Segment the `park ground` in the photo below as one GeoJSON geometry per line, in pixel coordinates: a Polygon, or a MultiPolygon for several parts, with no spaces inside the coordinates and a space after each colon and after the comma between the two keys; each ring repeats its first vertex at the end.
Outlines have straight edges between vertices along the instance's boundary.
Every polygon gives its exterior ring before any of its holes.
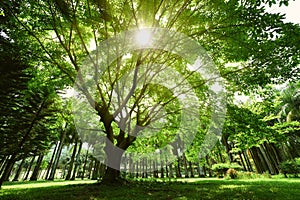
{"type": "Polygon", "coordinates": [[[193,179],[162,180],[160,179],[150,181],[148,180],[132,180],[127,184],[119,186],[98,185],[96,181],[87,180],[65,181],[59,180],[50,182],[46,181],[5,183],[0,191],[0,199],[5,200],[12,199],[16,200],[20,199],[25,200],[45,199],[54,200],[73,199],[77,200],[82,199],[90,200],[121,199],[273,199],[300,199],[300,179],[294,178],[283,179],[283,178],[260,179],[238,180],[229,180],[213,178],[197,178],[193,179]]]}

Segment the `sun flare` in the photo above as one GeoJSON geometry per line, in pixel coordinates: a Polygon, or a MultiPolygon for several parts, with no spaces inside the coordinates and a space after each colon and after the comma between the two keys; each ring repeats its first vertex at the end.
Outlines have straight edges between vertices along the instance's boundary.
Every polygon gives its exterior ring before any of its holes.
{"type": "Polygon", "coordinates": [[[146,29],[142,29],[138,31],[137,30],[135,37],[137,44],[141,46],[146,46],[151,44],[152,40],[152,35],[150,30],[146,29]]]}

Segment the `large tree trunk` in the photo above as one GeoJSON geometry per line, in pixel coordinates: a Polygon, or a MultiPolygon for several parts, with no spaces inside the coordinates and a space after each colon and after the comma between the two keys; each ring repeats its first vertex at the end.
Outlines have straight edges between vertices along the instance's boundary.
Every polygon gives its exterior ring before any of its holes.
{"type": "Polygon", "coordinates": [[[0,177],[2,173],[8,160],[8,157],[10,156],[6,156],[1,160],[0,169],[0,177]]]}
{"type": "MultiPolygon", "coordinates": [[[[113,168],[109,166],[107,166],[106,170],[101,182],[105,184],[109,184],[119,182],[120,178],[120,169],[116,168],[113,168]]],[[[114,160],[113,162],[117,162],[117,159],[119,159],[119,161],[122,161],[118,158],[114,158],[116,159],[110,158],[114,160]]]]}
{"type": "Polygon", "coordinates": [[[120,169],[121,159],[124,152],[125,151],[115,146],[109,141],[107,140],[105,148],[105,152],[107,157],[107,168],[101,182],[104,184],[107,184],[120,183],[121,179],[120,174],[120,169]]]}
{"type": "Polygon", "coordinates": [[[247,171],[245,163],[243,158],[242,157],[241,153],[239,150],[238,154],[242,164],[244,171],[247,171]]]}
{"type": "Polygon", "coordinates": [[[45,155],[39,155],[39,156],[37,160],[36,165],[33,172],[31,177],[30,180],[31,181],[37,181],[39,175],[40,169],[44,156],[45,155]]]}
{"type": "Polygon", "coordinates": [[[259,147],[259,149],[261,153],[264,158],[266,164],[268,168],[269,173],[273,175],[276,174],[275,170],[273,166],[272,161],[268,153],[264,147],[264,146],[262,143],[259,147]]]}
{"type": "Polygon", "coordinates": [[[260,159],[256,157],[258,156],[255,154],[253,149],[251,148],[248,150],[254,163],[255,169],[256,167],[256,172],[258,173],[262,173],[263,171],[262,166],[261,168],[261,164],[258,160],[260,159]]]}
{"type": "Polygon", "coordinates": [[[268,171],[271,173],[269,168],[264,157],[261,152],[259,147],[252,147],[250,150],[252,157],[252,158],[254,162],[258,173],[262,173],[268,171]]]}
{"type": "Polygon", "coordinates": [[[271,148],[269,143],[266,142],[262,144],[262,146],[265,152],[267,157],[269,158],[272,169],[274,173],[274,174],[278,174],[279,173],[279,169],[278,167],[279,163],[277,162],[276,157],[274,154],[273,150],[271,148]]]}
{"type": "Polygon", "coordinates": [[[14,155],[13,155],[7,160],[5,168],[0,179],[0,189],[4,181],[7,181],[9,179],[10,173],[12,169],[15,162],[15,160],[16,156],[14,155]]]}
{"type": "Polygon", "coordinates": [[[250,160],[248,154],[248,152],[250,153],[249,149],[248,151],[247,151],[243,150],[242,153],[243,156],[246,162],[248,171],[252,172],[253,170],[250,160]]]}

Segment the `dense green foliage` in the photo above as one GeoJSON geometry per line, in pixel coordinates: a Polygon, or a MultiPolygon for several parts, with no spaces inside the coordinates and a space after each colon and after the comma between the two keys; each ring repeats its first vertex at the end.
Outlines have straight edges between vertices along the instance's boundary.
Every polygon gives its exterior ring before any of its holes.
{"type": "Polygon", "coordinates": [[[124,170],[123,177],[188,177],[213,176],[212,170],[224,175],[229,168],[241,171],[275,174],[282,172],[296,174],[293,159],[300,157],[300,86],[299,82],[300,42],[300,24],[285,23],[283,14],[266,13],[265,5],[288,5],[289,0],[182,0],[178,1],[100,0],[25,0],[21,1],[3,0],[0,3],[0,99],[0,185],[14,176],[14,180],[19,180],[22,173],[25,180],[32,171],[32,180],[39,178],[53,180],[58,177],[73,180],[77,178],[99,179],[112,182],[120,178],[119,168],[124,170]],[[180,32],[202,46],[214,63],[226,89],[227,100],[222,106],[227,107],[226,118],[220,139],[214,147],[202,145],[211,123],[215,97],[215,93],[208,86],[211,80],[219,77],[206,77],[189,69],[188,61],[170,52],[154,49],[141,49],[131,52],[119,52],[122,44],[114,46],[117,58],[107,66],[105,73],[100,73],[101,59],[105,59],[102,53],[110,50],[103,42],[125,31],[142,29],[147,27],[164,28],[172,32],[180,32]],[[199,126],[192,117],[189,126],[179,130],[183,110],[178,97],[171,89],[159,84],[149,84],[145,79],[140,88],[136,89],[137,82],[134,76],[138,74],[151,80],[162,74],[164,80],[172,80],[175,84],[172,88],[183,88],[182,81],[188,82],[199,101],[188,110],[189,116],[197,115],[200,121],[199,126]],[[135,159],[122,158],[129,161],[116,169],[105,167],[102,162],[121,164],[122,152],[118,153],[117,148],[132,153],[159,152],[154,156],[135,159]],[[184,141],[191,127],[198,129],[192,144],[186,152],[184,143],[175,141],[184,141]],[[80,91],[72,109],[66,91],[73,87],[80,91]],[[174,74],[158,73],[163,71],[165,64],[185,78],[179,81],[174,74]],[[147,126],[157,130],[156,134],[145,137],[137,137],[147,126]],[[250,100],[243,103],[235,103],[235,97],[237,93],[249,95],[250,100]],[[171,158],[157,150],[164,147],[176,157],[175,163],[167,163],[171,158]],[[238,163],[242,168],[234,168],[231,163],[238,163]],[[76,116],[80,118],[81,124],[76,124],[76,116]],[[89,103],[85,105],[80,104],[85,99],[89,103]],[[100,136],[107,138],[105,144],[100,136]],[[95,76],[88,76],[92,72],[96,72],[95,76]],[[175,137],[178,130],[182,131],[175,137]]]}
{"type": "Polygon", "coordinates": [[[286,176],[288,175],[286,174],[291,174],[295,176],[296,177],[298,177],[298,175],[300,172],[300,160],[299,158],[295,160],[289,160],[281,163],[280,166],[281,169],[283,174],[286,176]]]}

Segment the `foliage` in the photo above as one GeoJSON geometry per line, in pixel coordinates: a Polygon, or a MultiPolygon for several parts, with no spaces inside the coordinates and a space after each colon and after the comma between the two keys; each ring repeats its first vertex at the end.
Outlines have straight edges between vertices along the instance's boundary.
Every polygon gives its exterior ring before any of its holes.
{"type": "Polygon", "coordinates": [[[272,129],[276,131],[278,134],[277,140],[275,141],[280,142],[285,141],[289,138],[295,138],[296,140],[297,136],[299,141],[300,122],[294,121],[293,122],[289,122],[277,123],[272,126],[272,129]]]}
{"type": "Polygon", "coordinates": [[[2,156],[13,155],[14,159],[18,160],[32,155],[36,155],[42,153],[49,148],[56,136],[54,132],[59,103],[55,91],[51,88],[49,83],[46,87],[47,81],[40,85],[41,77],[34,77],[32,66],[28,64],[26,60],[21,53],[22,50],[17,46],[6,39],[1,38],[4,42],[6,51],[1,51],[1,73],[0,77],[2,81],[0,87],[0,94],[1,100],[0,105],[0,131],[1,129],[0,153],[2,156]],[[11,51],[9,55],[7,53],[11,51]]]}
{"type": "Polygon", "coordinates": [[[212,169],[216,174],[219,177],[223,177],[229,169],[239,170],[243,168],[239,165],[235,163],[219,163],[217,164],[212,165],[212,169]]]}
{"type": "Polygon", "coordinates": [[[238,173],[235,169],[231,168],[229,168],[226,172],[226,176],[228,176],[232,179],[233,179],[237,178],[238,174],[238,173]]]}
{"type": "Polygon", "coordinates": [[[251,109],[246,107],[247,106],[228,105],[226,121],[225,122],[223,130],[223,137],[227,137],[229,141],[231,141],[235,144],[235,148],[231,152],[237,152],[241,150],[249,149],[253,146],[257,146],[265,141],[272,141],[274,136],[274,132],[271,128],[267,126],[267,123],[263,121],[263,116],[259,114],[253,113],[251,109]]]}
{"type": "Polygon", "coordinates": [[[246,171],[248,172],[245,172],[241,171],[243,172],[238,172],[238,174],[237,178],[240,179],[254,179],[259,177],[260,176],[256,173],[246,171]]]}
{"type": "Polygon", "coordinates": [[[287,174],[291,174],[295,176],[293,177],[298,177],[298,175],[300,172],[300,158],[297,158],[299,159],[285,161],[281,163],[280,164],[281,171],[285,176],[286,178],[287,176],[287,174]]]}
{"type": "Polygon", "coordinates": [[[299,121],[300,117],[299,113],[300,111],[300,82],[295,82],[297,83],[290,83],[282,92],[280,100],[281,106],[281,111],[280,113],[281,117],[286,117],[285,121],[288,122],[290,122],[298,119],[299,121]]]}

